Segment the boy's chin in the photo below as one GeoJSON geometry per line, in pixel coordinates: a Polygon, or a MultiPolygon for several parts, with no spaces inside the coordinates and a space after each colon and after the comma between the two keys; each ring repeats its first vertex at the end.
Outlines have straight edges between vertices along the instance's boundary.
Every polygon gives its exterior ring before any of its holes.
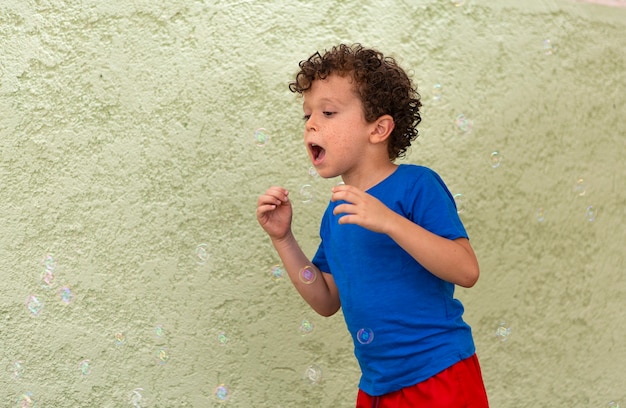
{"type": "Polygon", "coordinates": [[[340,174],[337,174],[333,172],[316,169],[318,175],[323,178],[326,179],[332,179],[338,177],[340,177],[340,174]]]}

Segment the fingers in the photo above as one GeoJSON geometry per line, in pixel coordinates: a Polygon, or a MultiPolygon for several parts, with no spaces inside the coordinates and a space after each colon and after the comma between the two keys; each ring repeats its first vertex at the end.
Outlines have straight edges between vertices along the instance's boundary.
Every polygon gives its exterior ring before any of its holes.
{"type": "Polygon", "coordinates": [[[258,199],[256,212],[257,218],[262,225],[268,222],[271,216],[271,213],[281,206],[290,206],[289,198],[288,197],[289,193],[285,188],[273,186],[266,190],[258,199]]]}
{"type": "Polygon", "coordinates": [[[278,206],[289,201],[288,197],[289,193],[285,188],[273,186],[268,189],[265,193],[258,197],[258,207],[267,206],[278,206]]]}
{"type": "Polygon", "coordinates": [[[348,185],[338,185],[331,189],[332,193],[331,200],[334,201],[341,201],[341,200],[349,202],[353,202],[353,203],[359,199],[363,193],[362,191],[355,187],[348,185]]]}

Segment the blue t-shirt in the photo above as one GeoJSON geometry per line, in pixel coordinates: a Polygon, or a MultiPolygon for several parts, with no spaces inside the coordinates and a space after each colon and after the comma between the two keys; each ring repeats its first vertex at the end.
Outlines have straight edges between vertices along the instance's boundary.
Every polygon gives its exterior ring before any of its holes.
{"type": "MultiPolygon", "coordinates": [[[[359,388],[373,396],[389,393],[425,380],[476,352],[470,328],[462,319],[463,305],[453,297],[455,285],[432,275],[387,235],[370,231],[355,224],[338,224],[338,216],[333,215],[333,209],[342,202],[330,202],[323,217],[320,228],[321,242],[312,262],[322,271],[332,274],[337,286],[347,327],[353,338],[356,356],[362,372],[359,388]]],[[[449,239],[468,237],[458,216],[454,200],[441,178],[434,171],[422,166],[402,164],[387,178],[367,191],[391,209],[431,232],[449,239]]]]}

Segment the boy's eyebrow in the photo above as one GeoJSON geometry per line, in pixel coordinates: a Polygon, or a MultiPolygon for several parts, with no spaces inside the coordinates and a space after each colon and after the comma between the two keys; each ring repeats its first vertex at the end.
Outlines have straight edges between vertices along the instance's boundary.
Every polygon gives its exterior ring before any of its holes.
{"type": "MultiPolygon", "coordinates": [[[[318,103],[329,103],[342,104],[342,102],[340,100],[340,99],[328,97],[323,97],[318,100],[318,103]]],[[[306,99],[303,103],[303,107],[305,107],[307,106],[306,99]]]]}

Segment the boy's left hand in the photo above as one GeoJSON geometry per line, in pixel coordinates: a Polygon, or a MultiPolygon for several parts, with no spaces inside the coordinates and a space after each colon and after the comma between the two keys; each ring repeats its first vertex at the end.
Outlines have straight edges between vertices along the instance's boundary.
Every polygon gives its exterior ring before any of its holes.
{"type": "Polygon", "coordinates": [[[342,200],[346,202],[338,205],[333,212],[334,215],[345,214],[339,218],[339,224],[355,224],[375,232],[385,233],[389,224],[393,218],[389,216],[397,214],[391,210],[379,200],[371,195],[355,187],[348,185],[333,186],[331,200],[333,202],[342,200]]]}

